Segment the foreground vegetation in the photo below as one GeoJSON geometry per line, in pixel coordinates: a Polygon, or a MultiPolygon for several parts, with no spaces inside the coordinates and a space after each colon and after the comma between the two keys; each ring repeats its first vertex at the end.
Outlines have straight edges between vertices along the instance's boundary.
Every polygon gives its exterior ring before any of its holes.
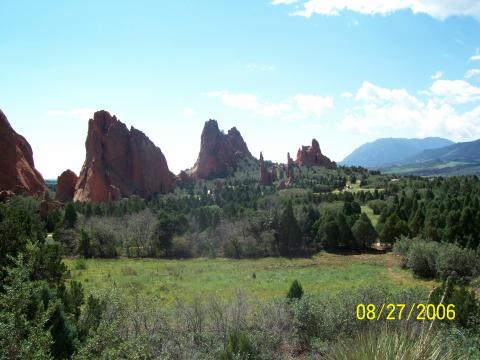
{"type": "Polygon", "coordinates": [[[443,179],[395,178],[354,168],[325,169],[304,167],[296,170],[295,183],[285,190],[277,183],[270,187],[259,187],[250,169],[226,179],[185,184],[173,193],[145,200],[135,197],[105,204],[70,204],[41,220],[39,216],[39,200],[27,197],[15,197],[0,206],[0,359],[350,359],[480,359],[480,304],[478,298],[480,251],[480,180],[475,177],[443,179]],[[361,303],[379,306],[389,302],[408,305],[413,303],[454,304],[458,316],[448,321],[369,321],[356,319],[356,306],[361,303]],[[378,249],[387,249],[393,244],[394,253],[375,253],[371,245],[380,242],[378,249]]]}

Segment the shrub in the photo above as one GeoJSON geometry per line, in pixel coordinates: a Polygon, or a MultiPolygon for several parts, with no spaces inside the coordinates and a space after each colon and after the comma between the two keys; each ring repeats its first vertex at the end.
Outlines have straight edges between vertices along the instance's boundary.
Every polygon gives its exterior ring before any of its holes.
{"type": "Polygon", "coordinates": [[[291,300],[294,299],[301,299],[304,293],[303,289],[301,285],[298,281],[299,280],[294,280],[287,294],[287,298],[291,300]]]}
{"type": "Polygon", "coordinates": [[[86,270],[87,268],[87,264],[85,258],[77,258],[75,261],[74,268],[77,270],[86,270]]]}
{"type": "Polygon", "coordinates": [[[191,247],[183,236],[174,236],[172,242],[172,246],[170,252],[170,256],[173,258],[188,258],[192,257],[191,247]]]}
{"type": "Polygon", "coordinates": [[[253,360],[256,358],[254,354],[254,350],[252,345],[247,335],[239,330],[234,330],[230,332],[227,345],[225,350],[221,353],[220,358],[222,360],[253,360]]]}
{"type": "Polygon", "coordinates": [[[438,253],[438,244],[434,242],[418,241],[414,241],[411,245],[410,249],[407,255],[406,262],[407,267],[409,268],[418,276],[426,278],[433,278],[437,275],[436,268],[436,260],[438,253]]]}
{"type": "Polygon", "coordinates": [[[438,275],[443,279],[445,279],[451,275],[457,275],[461,277],[469,277],[475,275],[476,271],[476,260],[475,251],[468,249],[463,249],[454,244],[443,244],[438,254],[436,263],[438,275]]]}
{"type": "Polygon", "coordinates": [[[393,247],[393,252],[400,255],[405,256],[407,256],[408,253],[411,245],[415,239],[411,239],[405,236],[401,236],[395,243],[393,247]]]}

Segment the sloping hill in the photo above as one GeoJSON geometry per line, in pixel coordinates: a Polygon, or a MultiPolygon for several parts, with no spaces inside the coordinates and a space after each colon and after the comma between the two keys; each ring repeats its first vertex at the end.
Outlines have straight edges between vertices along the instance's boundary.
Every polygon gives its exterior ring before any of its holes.
{"type": "Polygon", "coordinates": [[[411,164],[416,163],[422,163],[432,161],[439,162],[437,161],[446,162],[454,161],[475,162],[480,161],[480,139],[469,142],[458,143],[447,146],[441,148],[425,150],[415,155],[405,159],[405,163],[411,164]]]}
{"type": "Polygon", "coordinates": [[[427,176],[438,175],[446,176],[480,174],[480,139],[475,141],[459,143],[436,149],[425,150],[415,155],[408,158],[400,165],[387,168],[381,170],[387,173],[405,174],[427,176]]]}
{"type": "Polygon", "coordinates": [[[404,163],[406,159],[410,158],[426,149],[434,149],[444,147],[455,143],[451,141],[443,138],[435,137],[428,137],[430,138],[418,139],[414,138],[410,139],[402,138],[381,138],[369,143],[364,144],[356,149],[341,162],[340,165],[351,166],[362,166],[368,168],[380,168],[394,165],[404,163]]]}

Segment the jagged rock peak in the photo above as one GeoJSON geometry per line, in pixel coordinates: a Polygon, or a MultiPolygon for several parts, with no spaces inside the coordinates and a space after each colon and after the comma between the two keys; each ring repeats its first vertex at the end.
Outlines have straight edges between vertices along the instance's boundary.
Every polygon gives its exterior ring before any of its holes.
{"type": "Polygon", "coordinates": [[[322,166],[328,168],[336,168],[336,163],[332,161],[327,157],[321,153],[320,147],[318,142],[316,139],[312,139],[312,142],[310,146],[303,146],[298,150],[297,155],[296,162],[299,166],[308,165],[313,165],[322,166]]]}
{"type": "Polygon", "coordinates": [[[0,191],[19,194],[38,195],[42,194],[47,189],[42,175],[36,169],[34,164],[32,148],[25,138],[15,132],[4,113],[0,109],[0,191]]]}
{"type": "Polygon", "coordinates": [[[205,124],[201,136],[200,152],[194,167],[189,171],[195,178],[208,179],[226,176],[237,168],[238,160],[242,158],[253,158],[244,140],[236,127],[231,128],[226,134],[220,130],[216,120],[210,119],[205,124]]]}
{"type": "Polygon", "coordinates": [[[159,148],[142,132],[132,127],[130,130],[114,116],[111,116],[109,112],[102,110],[95,113],[93,119],[89,120],[88,132],[86,142],[86,159],[81,171],[76,187],[74,201],[83,201],[104,202],[130,196],[134,194],[146,198],[158,193],[170,192],[175,186],[175,177],[169,170],[165,157],[159,148]]]}

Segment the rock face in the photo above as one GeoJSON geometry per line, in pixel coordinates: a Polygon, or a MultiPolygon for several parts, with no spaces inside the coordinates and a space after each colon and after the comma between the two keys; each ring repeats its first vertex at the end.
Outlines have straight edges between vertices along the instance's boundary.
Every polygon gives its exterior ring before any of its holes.
{"type": "Polygon", "coordinates": [[[311,146],[303,146],[298,150],[297,155],[296,162],[299,166],[306,165],[313,165],[322,166],[328,168],[336,168],[336,163],[330,160],[329,158],[322,154],[317,140],[313,138],[311,146]]]}
{"type": "Polygon", "coordinates": [[[269,170],[265,164],[262,152],[260,153],[259,168],[259,184],[262,185],[267,186],[271,186],[274,182],[278,180],[277,172],[277,168],[274,164],[269,170]]]}
{"type": "Polygon", "coordinates": [[[287,153],[287,185],[292,184],[294,181],[294,163],[291,157],[290,158],[290,153],[287,153]]]}
{"type": "Polygon", "coordinates": [[[201,144],[198,158],[194,166],[189,172],[196,178],[205,179],[210,179],[227,176],[232,171],[236,169],[238,164],[238,160],[242,158],[253,158],[248,148],[239,131],[234,127],[225,134],[220,131],[216,120],[210,120],[205,123],[201,136],[201,144]]]}
{"type": "Polygon", "coordinates": [[[43,194],[43,198],[41,202],[40,203],[39,214],[41,219],[43,220],[47,220],[49,214],[53,212],[62,208],[63,208],[63,204],[62,202],[51,199],[47,191],[43,194]]]}
{"type": "Polygon", "coordinates": [[[65,170],[57,179],[56,192],[55,196],[55,200],[65,203],[73,201],[75,190],[76,184],[78,180],[77,176],[74,172],[70,170],[65,170]]]}
{"type": "Polygon", "coordinates": [[[3,112],[0,109],[0,191],[10,191],[19,194],[23,193],[30,195],[41,194],[47,189],[42,175],[35,169],[33,157],[33,153],[31,147],[24,137],[16,133],[11,126],[3,112]]]}
{"type": "Polygon", "coordinates": [[[268,186],[272,184],[272,179],[271,174],[266,167],[263,156],[262,152],[260,153],[259,168],[259,184],[261,185],[268,186]]]}
{"type": "Polygon", "coordinates": [[[126,126],[115,117],[103,110],[95,113],[93,118],[89,122],[88,133],[86,141],[86,159],[81,171],[75,190],[74,201],[83,201],[104,202],[129,196],[134,194],[145,198],[157,193],[165,193],[171,191],[175,186],[175,176],[170,172],[164,155],[144,133],[132,127],[129,131],[126,126]]]}

